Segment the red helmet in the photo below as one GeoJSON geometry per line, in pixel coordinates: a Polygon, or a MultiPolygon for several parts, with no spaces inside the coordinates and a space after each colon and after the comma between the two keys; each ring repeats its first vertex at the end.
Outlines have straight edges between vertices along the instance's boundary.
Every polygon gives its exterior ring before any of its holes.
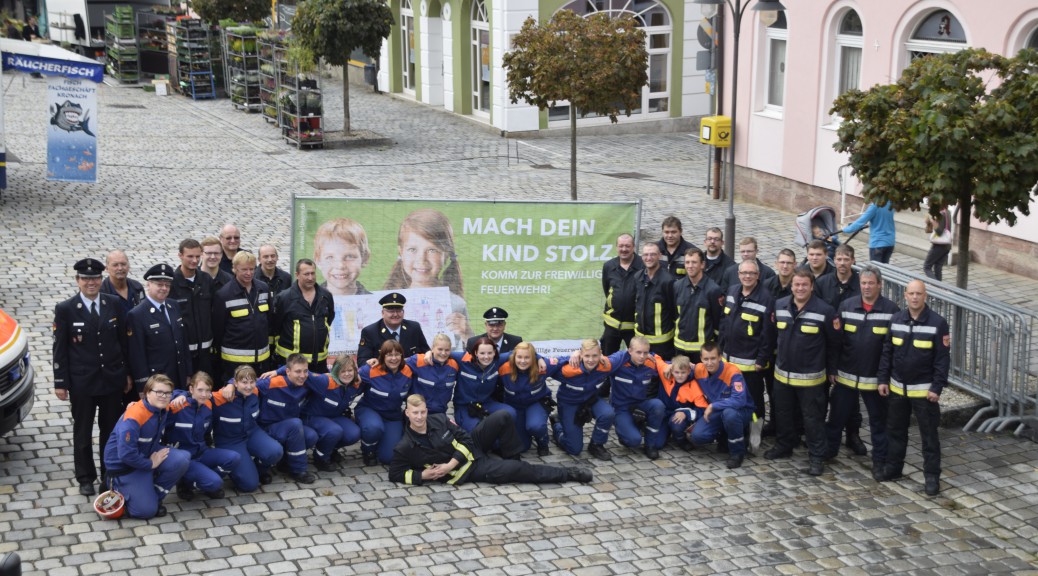
{"type": "Polygon", "coordinates": [[[104,519],[113,520],[121,518],[125,511],[125,500],[122,494],[113,489],[104,492],[97,496],[94,502],[95,511],[104,519]]]}

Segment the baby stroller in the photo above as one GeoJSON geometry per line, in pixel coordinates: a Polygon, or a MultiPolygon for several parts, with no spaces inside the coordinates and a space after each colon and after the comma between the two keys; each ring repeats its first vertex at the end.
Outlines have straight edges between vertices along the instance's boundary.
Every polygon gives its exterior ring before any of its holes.
{"type": "Polygon", "coordinates": [[[805,248],[810,241],[816,239],[822,240],[826,245],[828,259],[831,263],[835,255],[835,249],[840,243],[836,234],[841,228],[837,224],[836,210],[829,206],[818,206],[798,215],[795,220],[796,226],[795,242],[800,246],[805,248]]]}

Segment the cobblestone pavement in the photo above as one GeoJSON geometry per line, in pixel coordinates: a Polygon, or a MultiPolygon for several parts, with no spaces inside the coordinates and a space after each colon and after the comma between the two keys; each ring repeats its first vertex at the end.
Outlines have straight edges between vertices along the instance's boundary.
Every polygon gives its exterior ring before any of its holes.
{"type": "MultiPolygon", "coordinates": [[[[870,479],[868,459],[842,456],[818,479],[800,472],[806,456],[774,462],[752,457],[739,471],[725,470],[723,454],[667,450],[655,463],[610,441],[615,460],[607,464],[553,453],[546,462],[592,465],[596,481],[588,485],[422,487],[406,488],[387,482],[383,467],[362,467],[355,448],[349,449],[342,474],[320,473],[317,484],[302,486],[282,478],[256,492],[210,502],[167,500],[170,516],[150,521],[101,522],[73,481],[69,408],[52,396],[49,328],[55,303],[75,292],[69,266],[75,259],[121,246],[129,253],[135,277],[157,260],[173,262],[179,240],[214,232],[227,219],[240,223],[246,248],[265,242],[288,246],[291,194],[402,198],[482,198],[558,200],[568,199],[567,140],[537,139],[515,146],[477,123],[393,98],[354,89],[353,124],[392,137],[394,146],[302,152],[288,148],[259,116],[233,112],[228,101],[193,101],[104,86],[100,98],[100,184],[93,186],[45,182],[43,81],[4,76],[8,150],[16,156],[2,203],[0,306],[24,323],[31,335],[38,390],[31,418],[0,442],[0,552],[19,551],[25,574],[458,574],[791,574],[809,572],[849,574],[1038,574],[1038,445],[1006,434],[986,435],[942,429],[945,475],[940,498],[922,496],[919,446],[911,448],[905,481],[880,485],[870,479]],[[319,193],[308,182],[347,181],[358,188],[319,193]],[[532,164],[551,164],[561,169],[533,169],[532,164]]],[[[705,193],[705,150],[686,134],[580,138],[581,198],[643,201],[642,229],[653,238],[664,215],[679,214],[692,241],[700,241],[705,227],[722,223],[724,208],[705,193]],[[613,178],[623,172],[639,172],[643,178],[613,178]]],[[[757,206],[737,205],[740,235],[752,229],[766,256],[791,242],[793,215],[757,206]]],[[[974,288],[1034,307],[1038,283],[976,266],[974,288]]],[[[898,255],[894,263],[918,269],[920,262],[898,255]]]]}

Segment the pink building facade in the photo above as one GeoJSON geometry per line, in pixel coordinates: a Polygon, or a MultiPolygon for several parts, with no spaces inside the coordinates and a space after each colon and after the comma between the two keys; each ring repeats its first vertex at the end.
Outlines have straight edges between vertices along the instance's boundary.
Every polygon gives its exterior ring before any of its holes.
{"type": "MultiPolygon", "coordinates": [[[[736,162],[740,168],[737,184],[738,198],[779,206],[795,211],[822,203],[839,205],[842,173],[845,178],[841,188],[849,192],[849,204],[860,204],[859,184],[845,168],[846,156],[833,150],[839,120],[828,113],[835,97],[845,90],[895,82],[904,68],[916,57],[927,53],[956,51],[966,47],[980,47],[1010,56],[1025,47],[1038,47],[1038,4],[1033,0],[1001,0],[992,3],[975,0],[784,0],[787,11],[767,28],[756,11],[746,10],[740,44],[740,67],[736,162]]],[[[1038,206],[1032,205],[1031,216],[1020,216],[1015,226],[975,224],[971,250],[975,260],[1038,278],[1038,206]]],[[[727,50],[725,71],[731,71],[731,50],[727,50]]]]}

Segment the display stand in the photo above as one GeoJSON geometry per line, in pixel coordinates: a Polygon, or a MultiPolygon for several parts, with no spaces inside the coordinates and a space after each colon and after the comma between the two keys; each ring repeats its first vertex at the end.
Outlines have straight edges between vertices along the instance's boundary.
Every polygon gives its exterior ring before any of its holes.
{"type": "Polygon", "coordinates": [[[109,76],[124,84],[137,84],[140,79],[139,54],[132,7],[128,6],[116,6],[114,13],[105,15],[105,40],[107,67],[107,72],[109,76]]]}
{"type": "Polygon", "coordinates": [[[261,110],[261,85],[257,30],[247,25],[225,29],[225,64],[229,81],[229,95],[232,103],[237,109],[249,112],[257,112],[261,110]]]}
{"type": "Polygon", "coordinates": [[[278,87],[277,80],[278,76],[275,64],[275,50],[279,45],[282,39],[274,32],[260,33],[257,39],[260,87],[260,101],[262,117],[268,122],[277,124],[279,118],[277,97],[278,87]]]}
{"type": "Polygon", "coordinates": [[[149,78],[153,79],[161,75],[168,75],[170,71],[169,58],[169,42],[166,29],[167,23],[175,20],[176,16],[183,14],[174,8],[164,9],[169,12],[158,12],[160,7],[156,7],[154,11],[138,10],[136,14],[140,71],[142,78],[149,78]]]}
{"type": "Polygon", "coordinates": [[[184,19],[172,26],[174,33],[174,42],[171,47],[171,60],[175,60],[176,86],[181,93],[194,99],[216,98],[216,88],[212,66],[210,33],[207,26],[199,20],[184,19]]]}
{"type": "Polygon", "coordinates": [[[278,98],[280,123],[285,141],[299,148],[318,148],[324,145],[322,118],[323,106],[319,72],[301,72],[299,66],[287,59],[286,48],[275,49],[275,54],[279,76],[278,81],[278,98]]]}

